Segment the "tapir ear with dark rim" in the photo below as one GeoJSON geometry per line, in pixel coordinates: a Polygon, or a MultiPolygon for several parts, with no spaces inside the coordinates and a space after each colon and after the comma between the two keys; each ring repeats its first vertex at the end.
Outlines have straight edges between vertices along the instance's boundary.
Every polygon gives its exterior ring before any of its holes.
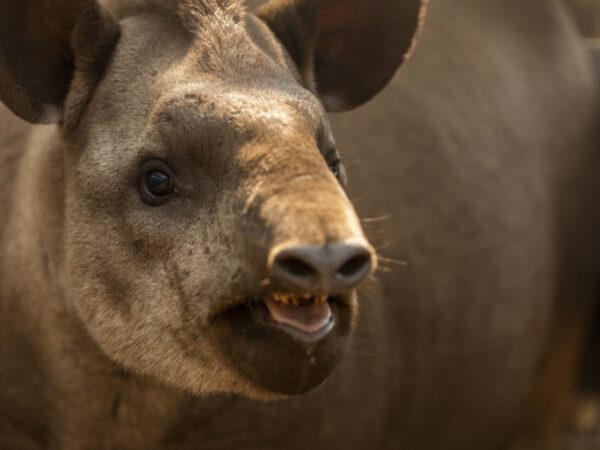
{"type": "Polygon", "coordinates": [[[315,90],[329,111],[339,111],[351,109],[367,101],[387,84],[410,52],[424,16],[425,0],[272,0],[257,11],[256,15],[265,21],[286,48],[298,66],[307,85],[315,90]]]}
{"type": "Polygon", "coordinates": [[[103,74],[111,54],[119,38],[119,25],[101,6],[96,0],[0,0],[0,99],[18,116],[32,123],[53,123],[75,118],[85,107],[93,90],[103,74]],[[65,103],[68,93],[74,99],[67,109],[65,103]]]}

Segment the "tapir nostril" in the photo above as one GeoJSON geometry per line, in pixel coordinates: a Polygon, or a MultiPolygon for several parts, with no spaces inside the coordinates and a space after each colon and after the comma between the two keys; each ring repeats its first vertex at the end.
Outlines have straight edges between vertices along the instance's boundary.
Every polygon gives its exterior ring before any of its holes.
{"type": "Polygon", "coordinates": [[[371,271],[373,264],[372,255],[367,246],[342,243],[333,243],[322,246],[316,245],[300,245],[274,249],[270,259],[270,266],[271,274],[277,279],[292,288],[309,293],[331,294],[351,289],[361,282],[371,271]]]}
{"type": "Polygon", "coordinates": [[[348,279],[357,277],[357,276],[362,278],[366,273],[370,272],[371,266],[371,255],[368,253],[362,253],[352,257],[339,268],[336,273],[336,277],[340,279],[348,279]]]}
{"type": "Polygon", "coordinates": [[[298,258],[294,257],[286,257],[277,260],[277,263],[281,269],[290,274],[294,276],[303,278],[310,277],[318,276],[317,270],[310,265],[304,261],[298,258]]]}

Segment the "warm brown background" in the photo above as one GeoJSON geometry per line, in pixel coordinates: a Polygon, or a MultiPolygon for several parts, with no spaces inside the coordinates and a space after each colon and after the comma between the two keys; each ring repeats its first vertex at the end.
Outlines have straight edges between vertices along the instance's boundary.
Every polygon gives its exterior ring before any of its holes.
{"type": "Polygon", "coordinates": [[[587,37],[595,37],[600,38],[600,0],[564,0],[573,10],[582,32],[587,37]]]}
{"type": "MultiPolygon", "coordinates": [[[[573,11],[583,34],[587,37],[595,37],[600,38],[600,0],[563,0],[569,5],[573,11]]],[[[252,8],[265,2],[262,0],[246,0],[246,3],[252,8]]]]}
{"type": "MultiPolygon", "coordinates": [[[[562,438],[556,444],[556,450],[600,450],[600,361],[598,357],[600,346],[600,311],[599,311],[596,328],[589,340],[585,355],[585,364],[581,376],[580,385],[572,406],[572,410],[562,438]]],[[[600,0],[563,0],[570,8],[580,28],[582,35],[588,38],[598,38],[600,43],[600,0]]],[[[266,0],[245,0],[249,8],[256,8],[266,0]]]]}

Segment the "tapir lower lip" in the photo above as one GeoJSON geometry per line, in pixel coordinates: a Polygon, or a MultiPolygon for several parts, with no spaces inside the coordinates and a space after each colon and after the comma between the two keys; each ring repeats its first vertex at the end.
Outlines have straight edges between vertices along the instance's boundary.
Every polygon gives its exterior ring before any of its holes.
{"type": "Polygon", "coordinates": [[[273,326],[279,328],[292,336],[299,341],[303,341],[307,343],[315,343],[326,337],[333,329],[335,326],[335,316],[332,315],[328,323],[318,330],[312,333],[305,332],[294,327],[286,324],[274,323],[273,326]]]}

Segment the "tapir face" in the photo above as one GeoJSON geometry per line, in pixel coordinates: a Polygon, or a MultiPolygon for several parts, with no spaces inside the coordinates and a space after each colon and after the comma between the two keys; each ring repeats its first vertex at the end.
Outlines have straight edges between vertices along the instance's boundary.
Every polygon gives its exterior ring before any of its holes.
{"type": "Polygon", "coordinates": [[[410,9],[414,22],[392,53],[377,56],[382,66],[358,70],[355,60],[349,67],[357,73],[337,72],[339,83],[333,83],[332,55],[359,57],[348,48],[356,33],[372,29],[380,40],[381,29],[361,20],[380,20],[380,11],[365,9],[363,2],[274,2],[264,8],[259,18],[248,15],[239,3],[220,0],[175,0],[167,2],[149,2],[111,11],[121,19],[118,23],[102,8],[90,7],[97,15],[90,33],[80,19],[74,26],[74,75],[62,110],[42,105],[34,116],[31,104],[15,102],[14,111],[42,122],[62,113],[64,147],[64,231],[63,292],[92,338],[108,357],[132,372],[150,376],[194,393],[235,392],[263,399],[303,393],[320,384],[331,373],[346,351],[357,311],[356,286],[375,269],[376,256],[344,191],[345,173],[324,109],[347,109],[365,101],[384,85],[403,59],[416,29],[420,4],[410,9]],[[115,46],[97,44],[96,49],[110,48],[103,66],[94,59],[101,51],[84,52],[89,39],[101,37],[105,31],[115,46]]]}

